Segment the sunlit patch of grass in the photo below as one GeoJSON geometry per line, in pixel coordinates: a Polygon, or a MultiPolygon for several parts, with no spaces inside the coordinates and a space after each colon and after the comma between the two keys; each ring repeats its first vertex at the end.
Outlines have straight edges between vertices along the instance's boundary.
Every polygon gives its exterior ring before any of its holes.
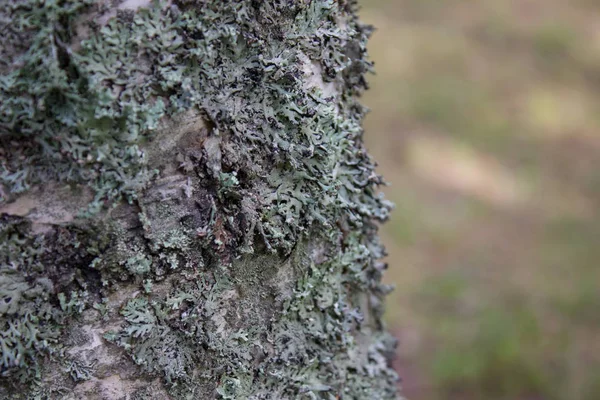
{"type": "Polygon", "coordinates": [[[564,135],[568,136],[580,132],[585,132],[590,122],[591,117],[589,109],[590,99],[585,96],[581,91],[556,87],[541,86],[543,87],[535,88],[528,93],[528,101],[525,110],[531,134],[543,140],[554,139],[558,136],[564,135]]]}

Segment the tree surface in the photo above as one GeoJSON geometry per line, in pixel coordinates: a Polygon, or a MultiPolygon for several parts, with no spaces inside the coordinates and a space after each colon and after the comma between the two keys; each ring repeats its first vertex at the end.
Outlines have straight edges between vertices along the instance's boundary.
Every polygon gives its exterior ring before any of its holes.
{"type": "Polygon", "coordinates": [[[381,283],[384,250],[377,237],[377,224],[387,219],[391,206],[376,191],[382,181],[363,145],[361,121],[366,111],[357,99],[366,86],[364,74],[371,69],[364,48],[371,29],[357,21],[354,1],[337,0],[187,0],[155,2],[140,0],[0,0],[0,399],[396,399],[396,376],[389,364],[395,343],[382,324],[382,301],[389,288],[381,283]]]}

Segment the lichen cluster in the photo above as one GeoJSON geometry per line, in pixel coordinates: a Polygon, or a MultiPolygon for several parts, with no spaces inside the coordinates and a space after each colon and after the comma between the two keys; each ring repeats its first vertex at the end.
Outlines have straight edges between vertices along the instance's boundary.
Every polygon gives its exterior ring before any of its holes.
{"type": "MultiPolygon", "coordinates": [[[[387,290],[381,283],[383,249],[377,238],[376,222],[386,220],[391,206],[377,194],[377,185],[382,183],[362,143],[361,121],[366,110],[356,100],[366,85],[363,75],[372,67],[365,58],[365,45],[370,29],[356,21],[353,1],[188,1],[156,2],[134,11],[103,2],[67,0],[0,1],[0,30],[7,38],[0,63],[0,204],[18,201],[20,194],[51,184],[90,188],[94,198],[76,220],[36,232],[25,217],[4,217],[1,223],[0,319],[3,376],[19,376],[31,394],[56,398],[64,387],[77,388],[77,382],[106,378],[111,372],[68,350],[75,330],[103,326],[106,345],[127,353],[142,379],[160,378],[172,398],[275,399],[395,399],[395,375],[387,364],[393,342],[381,325],[381,301],[387,290]],[[63,374],[60,385],[47,386],[49,365],[58,365],[63,374]],[[199,118],[195,128],[174,134],[187,118],[199,118]],[[131,297],[117,301],[119,291],[129,291],[131,297]],[[177,143],[165,147],[168,137],[177,143]]],[[[2,386],[16,397],[23,386],[7,381],[2,386]]],[[[146,388],[137,388],[134,398],[152,398],[146,388]]]]}
{"type": "Polygon", "coordinates": [[[0,376],[7,377],[15,382],[26,382],[39,383],[41,362],[46,357],[60,359],[60,364],[66,367],[72,360],[62,354],[61,332],[68,323],[70,318],[78,314],[97,297],[99,288],[92,271],[82,269],[94,258],[90,255],[98,243],[89,237],[89,233],[75,228],[63,229],[48,235],[30,235],[30,227],[22,219],[2,216],[0,222],[0,346],[2,353],[0,364],[0,376]]]}

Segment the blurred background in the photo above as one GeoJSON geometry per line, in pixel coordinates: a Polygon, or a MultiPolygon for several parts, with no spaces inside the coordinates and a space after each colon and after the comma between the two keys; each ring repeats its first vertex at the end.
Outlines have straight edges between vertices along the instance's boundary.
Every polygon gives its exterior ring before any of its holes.
{"type": "Polygon", "coordinates": [[[370,77],[371,89],[363,100],[372,110],[366,121],[367,144],[389,185],[384,192],[397,205],[391,221],[383,227],[383,236],[389,251],[387,281],[397,286],[388,299],[387,322],[400,341],[396,366],[403,379],[403,390],[408,400],[498,400],[600,400],[600,204],[600,0],[362,0],[361,18],[377,28],[368,48],[378,74],[370,77]]]}

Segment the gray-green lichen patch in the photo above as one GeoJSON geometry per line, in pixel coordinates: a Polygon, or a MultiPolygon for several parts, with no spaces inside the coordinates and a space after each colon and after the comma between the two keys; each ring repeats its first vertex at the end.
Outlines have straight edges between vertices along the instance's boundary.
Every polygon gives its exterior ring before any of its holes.
{"type": "Polygon", "coordinates": [[[365,59],[365,44],[370,30],[356,21],[353,1],[222,1],[120,2],[61,0],[0,0],[0,30],[8,39],[0,66],[0,202],[4,243],[0,247],[0,299],[3,376],[21,381],[1,381],[0,392],[23,398],[60,398],[70,391],[85,398],[114,398],[120,389],[138,399],[153,398],[143,383],[157,385],[172,398],[275,399],[395,399],[395,376],[387,364],[393,343],[381,323],[381,301],[387,290],[381,283],[383,248],[378,241],[376,222],[386,220],[391,206],[376,193],[381,182],[362,143],[361,121],[366,111],[356,99],[366,86],[363,74],[372,67],[365,59]],[[62,195],[32,197],[34,193],[58,193],[62,195]]]}
{"type": "Polygon", "coordinates": [[[48,234],[29,235],[30,227],[19,219],[10,217],[1,217],[0,223],[0,346],[2,353],[0,372],[2,376],[11,376],[20,381],[25,381],[39,374],[39,360],[47,356],[52,357],[60,352],[61,345],[59,341],[62,329],[70,316],[80,313],[86,305],[98,292],[97,282],[91,274],[76,267],[90,259],[86,251],[77,247],[83,232],[74,229],[48,234]],[[61,255],[55,255],[53,251],[60,251],[61,255]]]}
{"type": "Polygon", "coordinates": [[[153,150],[151,133],[156,131],[164,115],[199,109],[210,123],[213,136],[181,155],[185,169],[204,156],[205,169],[196,172],[218,186],[237,186],[237,196],[245,197],[248,188],[262,188],[251,212],[257,211],[258,221],[251,221],[270,245],[290,249],[295,239],[313,222],[333,224],[342,209],[359,222],[362,215],[385,218],[385,211],[369,188],[380,179],[372,173],[371,162],[359,146],[363,108],[350,97],[361,90],[361,74],[370,67],[361,57],[366,30],[358,24],[340,24],[339,7],[333,2],[299,2],[293,6],[274,3],[214,2],[195,8],[192,3],[157,7],[112,19],[84,42],[77,53],[68,46],[77,13],[92,6],[73,1],[61,6],[34,1],[18,6],[5,6],[4,14],[23,24],[47,25],[33,39],[40,42],[19,57],[26,64],[3,75],[0,130],[5,158],[2,179],[6,199],[28,189],[31,184],[47,179],[83,183],[95,188],[97,209],[100,200],[116,198],[123,194],[134,197],[155,172],[147,167],[147,154],[153,150]],[[229,136],[224,144],[219,135],[229,136]]]}

